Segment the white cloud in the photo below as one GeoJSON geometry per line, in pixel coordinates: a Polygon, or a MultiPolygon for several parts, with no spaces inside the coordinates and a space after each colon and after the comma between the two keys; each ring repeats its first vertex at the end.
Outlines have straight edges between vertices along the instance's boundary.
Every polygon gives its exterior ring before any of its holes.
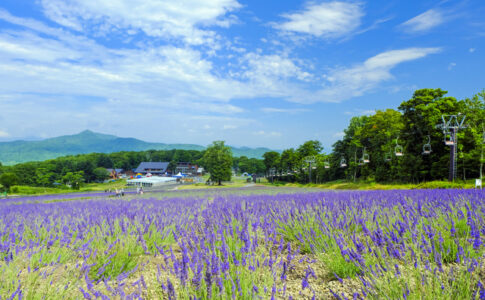
{"type": "Polygon", "coordinates": [[[248,97],[281,97],[286,99],[292,96],[299,88],[299,84],[314,80],[313,75],[305,71],[298,60],[289,58],[282,54],[276,54],[266,55],[254,53],[248,53],[239,60],[239,72],[232,75],[245,85],[244,91],[248,97]]]}
{"type": "MultiPolygon", "coordinates": [[[[256,127],[262,125],[250,118],[237,117],[246,110],[231,102],[237,99],[252,99],[268,97],[304,103],[331,101],[340,101],[361,95],[392,77],[390,71],[395,65],[438,52],[438,48],[413,48],[384,52],[352,67],[335,69],[326,75],[325,85],[314,91],[315,82],[321,75],[308,72],[313,68],[301,61],[284,54],[247,53],[235,60],[235,72],[232,76],[215,68],[212,61],[200,52],[184,44],[158,46],[150,43],[132,44],[130,48],[111,49],[81,34],[67,30],[49,27],[39,21],[14,17],[0,9],[0,19],[23,27],[19,29],[0,29],[0,111],[4,112],[2,122],[10,136],[33,136],[32,132],[48,132],[50,136],[71,133],[88,128],[109,133],[123,132],[125,136],[130,136],[161,141],[200,141],[199,134],[209,134],[209,130],[202,130],[204,125],[210,126],[211,131],[235,139],[237,133],[249,134],[252,141],[266,142],[265,138],[281,136],[281,132],[263,131],[257,136],[242,130],[250,125],[256,127]],[[140,132],[127,119],[133,119],[147,127],[157,129],[149,132],[140,132]],[[17,120],[30,120],[20,126],[17,120]],[[175,130],[163,130],[167,128],[183,128],[175,130]]],[[[286,113],[305,110],[295,109],[288,110],[266,107],[262,111],[286,113]]]]}
{"type": "Polygon", "coordinates": [[[171,1],[147,0],[141,1],[119,0],[40,0],[46,16],[57,23],[78,31],[89,29],[103,33],[108,33],[112,31],[123,30],[132,34],[139,30],[149,36],[169,38],[182,38],[190,44],[201,44],[214,39],[214,32],[209,31],[201,28],[209,26],[217,26],[226,27],[235,21],[235,17],[227,14],[242,7],[236,0],[217,0],[205,1],[187,0],[171,1]]]}
{"type": "Polygon", "coordinates": [[[271,55],[264,55],[253,53],[249,53],[243,57],[242,62],[246,62],[248,65],[248,70],[242,75],[246,78],[257,80],[263,80],[266,78],[278,78],[280,79],[295,78],[303,81],[311,79],[312,75],[307,72],[303,71],[300,67],[296,65],[295,61],[285,56],[275,54],[271,55]]]}
{"type": "Polygon", "coordinates": [[[226,125],[223,125],[223,129],[225,130],[229,130],[236,129],[239,127],[235,125],[224,124],[226,125]]]}
{"type": "MultiPolygon", "coordinates": [[[[214,74],[212,62],[202,57],[200,52],[187,47],[161,46],[146,46],[128,49],[110,49],[82,36],[48,27],[32,20],[16,18],[0,10],[0,19],[25,27],[20,30],[0,30],[0,90],[2,94],[0,110],[5,112],[4,124],[13,131],[10,136],[32,136],[32,132],[48,132],[52,135],[66,134],[89,128],[103,132],[107,130],[131,132],[131,137],[140,135],[128,123],[115,121],[125,119],[119,116],[138,116],[140,122],[157,129],[160,125],[178,127],[181,121],[198,114],[221,115],[228,117],[208,124],[214,128],[222,128],[223,124],[250,124],[250,120],[239,121],[233,116],[245,111],[241,107],[228,103],[232,99],[251,93],[240,82],[214,74]],[[32,120],[33,127],[28,122],[18,127],[18,120],[32,120]]],[[[150,135],[163,134],[171,137],[172,141],[177,139],[176,131],[162,131],[150,135]]]]}
{"type": "Polygon", "coordinates": [[[346,115],[362,116],[365,115],[371,115],[375,114],[375,110],[369,110],[355,109],[352,111],[347,111],[343,113],[346,115]]]}
{"type": "Polygon", "coordinates": [[[431,9],[405,22],[400,25],[403,30],[409,33],[415,33],[427,31],[443,23],[445,20],[443,12],[437,9],[431,9]]]}
{"type": "Polygon", "coordinates": [[[281,15],[288,20],[282,23],[272,25],[276,28],[285,32],[305,34],[322,38],[336,38],[344,36],[356,30],[360,25],[362,16],[364,15],[361,5],[357,3],[344,2],[336,1],[326,2],[318,4],[311,2],[308,3],[303,11],[295,13],[281,15]]]}
{"type": "Polygon", "coordinates": [[[421,58],[431,54],[437,53],[442,50],[439,48],[410,48],[399,50],[393,50],[381,53],[368,59],[364,62],[349,68],[341,68],[331,71],[326,77],[328,84],[318,91],[314,93],[309,94],[305,97],[300,97],[292,99],[296,102],[339,102],[354,97],[360,96],[372,89],[376,87],[383,82],[392,79],[393,77],[390,71],[399,64],[421,58]]]}
{"type": "Polygon", "coordinates": [[[474,48],[470,48],[469,51],[471,53],[475,52],[477,50],[474,48]]]}
{"type": "Polygon", "coordinates": [[[333,137],[336,138],[342,138],[346,135],[345,134],[344,132],[337,132],[333,134],[333,137]]]}
{"type": "Polygon", "coordinates": [[[0,138],[5,138],[10,136],[8,132],[3,130],[0,130],[0,138]]]}
{"type": "Polygon", "coordinates": [[[452,70],[456,65],[456,63],[452,62],[448,65],[448,70],[452,70]]]}
{"type": "Polygon", "coordinates": [[[274,131],[268,132],[267,132],[263,130],[260,130],[253,133],[255,135],[267,137],[279,137],[283,135],[279,132],[274,131]]]}

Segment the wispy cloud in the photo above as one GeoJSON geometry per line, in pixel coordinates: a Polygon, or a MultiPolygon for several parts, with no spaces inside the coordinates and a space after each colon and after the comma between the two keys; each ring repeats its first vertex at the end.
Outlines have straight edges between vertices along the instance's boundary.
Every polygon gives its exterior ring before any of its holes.
{"type": "Polygon", "coordinates": [[[436,9],[431,9],[416,16],[400,25],[401,29],[408,33],[418,33],[427,31],[431,29],[440,25],[445,22],[445,19],[443,11],[436,9]]]}
{"type": "Polygon", "coordinates": [[[334,138],[342,138],[346,135],[345,134],[344,132],[337,132],[332,135],[334,138]]]}
{"type": "Polygon", "coordinates": [[[369,110],[355,109],[352,111],[348,111],[344,112],[345,115],[360,116],[367,115],[371,115],[375,114],[375,110],[369,110]]]}
{"type": "Polygon", "coordinates": [[[338,38],[346,35],[354,31],[360,26],[362,17],[364,13],[360,4],[347,2],[334,1],[330,2],[325,2],[318,4],[311,2],[308,3],[303,11],[281,15],[288,21],[272,25],[273,27],[287,33],[292,33],[303,34],[325,39],[332,38],[338,38]]]}
{"type": "MultiPolygon", "coordinates": [[[[232,100],[239,99],[273,98],[283,101],[302,103],[341,101],[366,93],[392,77],[391,71],[397,65],[439,52],[439,48],[411,48],[384,52],[355,65],[333,69],[325,74],[319,73],[304,61],[284,53],[263,54],[257,51],[248,51],[233,60],[235,72],[221,72],[215,68],[215,62],[197,47],[183,43],[157,43],[143,42],[113,49],[86,34],[60,27],[54,28],[35,20],[16,17],[0,9],[0,19],[16,26],[0,30],[0,111],[7,112],[3,116],[2,122],[11,136],[30,136],[32,132],[45,133],[49,136],[70,133],[87,128],[113,133],[121,131],[128,135],[151,139],[164,136],[158,140],[176,141],[199,138],[197,134],[219,133],[231,137],[249,124],[255,124],[255,119],[240,117],[246,111],[232,100]],[[150,133],[145,136],[119,116],[134,117],[148,127],[163,126],[180,129],[150,133]],[[22,126],[18,126],[18,120],[33,120],[22,126]],[[203,130],[204,125],[209,125],[211,130],[203,130]]],[[[97,22],[112,22],[111,16],[99,19],[93,12],[84,16],[75,14],[73,18],[83,26],[97,22]]],[[[249,131],[250,139],[264,141],[266,137],[279,137],[282,132],[264,131],[253,134],[249,131]]],[[[307,111],[301,108],[296,109],[265,107],[262,111],[268,113],[293,113],[307,111]]],[[[79,6],[95,11],[90,0],[79,6]]],[[[48,4],[56,0],[43,0],[46,10],[53,10],[48,4]]],[[[205,28],[202,23],[193,21],[190,26],[205,28]]],[[[184,40],[194,36],[181,34],[178,38],[184,40]]],[[[124,23],[119,24],[125,30],[131,26],[124,23]]],[[[72,5],[77,1],[69,0],[65,5],[72,5]]],[[[215,16],[224,16],[222,8],[215,16]]],[[[218,0],[228,5],[236,2],[218,0]]],[[[117,5],[124,2],[119,0],[112,3],[117,5]]],[[[143,20],[150,20],[150,16],[144,16],[143,20]]],[[[213,21],[221,19],[214,16],[213,21]]],[[[137,30],[143,30],[140,24],[137,30]]]]}
{"type": "Polygon", "coordinates": [[[252,133],[255,135],[257,135],[267,137],[278,137],[282,136],[282,134],[281,132],[271,131],[269,132],[262,130],[252,133]]]}
{"type": "Polygon", "coordinates": [[[210,26],[228,27],[236,18],[232,15],[227,14],[242,7],[236,0],[215,0],[207,1],[185,0],[167,2],[155,0],[146,0],[141,2],[126,0],[111,0],[107,1],[91,0],[40,0],[44,13],[47,17],[61,25],[77,31],[84,31],[88,30],[100,33],[105,33],[122,30],[129,34],[134,34],[140,31],[149,36],[169,38],[183,38],[188,44],[202,44],[212,41],[215,37],[215,33],[204,28],[210,26]]]}
{"type": "Polygon", "coordinates": [[[325,77],[327,81],[327,85],[318,91],[310,94],[305,97],[300,97],[292,100],[296,102],[326,102],[339,102],[354,97],[358,97],[375,88],[381,83],[393,78],[391,71],[393,68],[400,64],[422,58],[432,54],[440,52],[441,48],[406,48],[408,49],[394,50],[381,53],[368,59],[364,62],[349,68],[339,68],[332,71],[325,77]]]}
{"type": "Polygon", "coordinates": [[[10,136],[8,132],[4,130],[0,130],[0,138],[5,138],[10,136]]]}
{"type": "Polygon", "coordinates": [[[451,70],[456,66],[456,63],[455,62],[451,62],[448,66],[448,70],[452,71],[451,70]]]}

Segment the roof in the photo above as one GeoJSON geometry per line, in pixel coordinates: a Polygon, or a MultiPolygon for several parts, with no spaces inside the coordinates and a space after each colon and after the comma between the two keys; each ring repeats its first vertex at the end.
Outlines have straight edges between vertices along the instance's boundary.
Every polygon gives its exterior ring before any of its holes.
{"type": "Polygon", "coordinates": [[[113,170],[117,173],[122,173],[123,171],[123,169],[117,169],[107,168],[106,170],[111,173],[113,170]]]}
{"type": "MultiPolygon", "coordinates": [[[[141,173],[148,172],[145,170],[150,169],[159,169],[162,171],[155,171],[156,174],[160,172],[165,173],[168,167],[169,163],[170,162],[141,162],[137,169],[136,168],[135,173],[141,173]]],[[[149,171],[152,173],[154,173],[153,171],[149,171]]]]}

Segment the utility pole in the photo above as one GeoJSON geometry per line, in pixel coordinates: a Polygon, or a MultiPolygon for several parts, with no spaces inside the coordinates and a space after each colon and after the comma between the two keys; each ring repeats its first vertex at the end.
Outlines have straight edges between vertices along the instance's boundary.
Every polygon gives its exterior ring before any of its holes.
{"type": "Polygon", "coordinates": [[[466,116],[460,113],[456,115],[442,115],[442,124],[437,125],[437,129],[438,128],[442,129],[444,136],[444,144],[450,146],[450,153],[449,174],[448,181],[454,181],[456,177],[457,154],[457,150],[458,136],[457,138],[458,131],[467,127],[464,123],[466,116]]]}
{"type": "Polygon", "coordinates": [[[306,156],[304,160],[307,164],[308,162],[309,168],[308,166],[309,170],[309,183],[313,182],[312,181],[311,178],[311,174],[312,166],[311,168],[312,163],[316,163],[314,162],[316,161],[314,156],[307,156],[307,158],[306,156]]]}

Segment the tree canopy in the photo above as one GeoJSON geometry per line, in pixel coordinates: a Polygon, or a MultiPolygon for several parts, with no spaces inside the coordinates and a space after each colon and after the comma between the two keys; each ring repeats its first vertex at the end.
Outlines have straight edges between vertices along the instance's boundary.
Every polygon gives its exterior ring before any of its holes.
{"type": "Polygon", "coordinates": [[[224,141],[215,141],[210,145],[209,145],[205,151],[202,161],[205,168],[210,174],[210,180],[219,184],[217,185],[221,185],[223,181],[227,181],[231,179],[232,169],[231,171],[232,163],[232,152],[229,146],[225,146],[224,141]]]}

